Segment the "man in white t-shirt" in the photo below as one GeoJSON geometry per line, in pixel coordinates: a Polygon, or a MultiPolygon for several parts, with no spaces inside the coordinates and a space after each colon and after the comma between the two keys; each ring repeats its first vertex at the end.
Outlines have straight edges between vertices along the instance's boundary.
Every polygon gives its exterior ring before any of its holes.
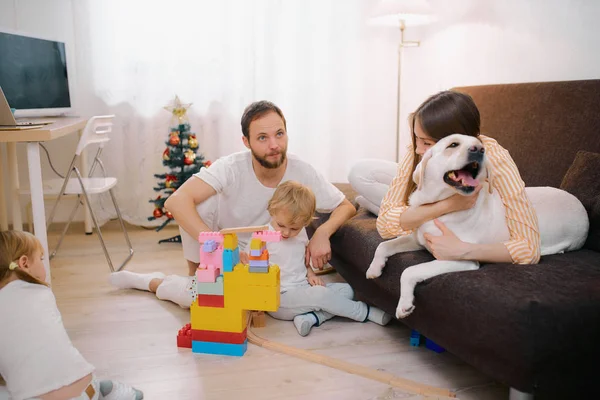
{"type": "MultiPolygon", "coordinates": [[[[266,205],[280,182],[295,180],[309,187],[315,193],[318,211],[332,214],[329,219],[316,230],[308,245],[306,257],[314,267],[321,269],[331,258],[330,236],[347,220],[355,214],[355,208],[336,187],[329,182],[309,164],[292,155],[287,154],[288,139],[285,119],[280,109],[273,103],[266,101],[251,103],[245,110],[241,122],[244,144],[250,151],[237,153],[221,158],[189,179],[166,200],[165,206],[172,214],[180,226],[184,255],[188,262],[189,275],[194,275],[199,263],[200,246],[197,239],[201,231],[216,231],[226,228],[267,224],[271,220],[266,205]]],[[[240,248],[245,248],[249,236],[239,234],[240,248]]]]}

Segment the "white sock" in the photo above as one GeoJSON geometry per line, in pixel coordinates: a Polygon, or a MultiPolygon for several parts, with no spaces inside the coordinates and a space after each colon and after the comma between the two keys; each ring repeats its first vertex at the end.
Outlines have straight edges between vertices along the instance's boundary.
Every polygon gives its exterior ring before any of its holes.
{"type": "Polygon", "coordinates": [[[140,391],[132,387],[117,381],[106,380],[100,382],[99,385],[100,394],[99,399],[110,400],[143,400],[143,393],[140,391]]]}
{"type": "Polygon", "coordinates": [[[141,290],[149,291],[149,284],[152,279],[164,279],[165,275],[161,272],[157,272],[146,274],[135,273],[128,271],[121,271],[112,273],[109,277],[109,281],[112,285],[122,289],[127,289],[131,288],[141,290]]]}
{"type": "Polygon", "coordinates": [[[392,317],[391,315],[378,308],[371,306],[370,307],[369,312],[367,318],[370,321],[378,324],[383,326],[387,324],[391,321],[392,317]]]}
{"type": "Polygon", "coordinates": [[[294,318],[293,322],[299,334],[304,337],[308,335],[311,329],[317,322],[315,315],[311,313],[307,313],[309,314],[304,314],[298,315],[294,318]]]}

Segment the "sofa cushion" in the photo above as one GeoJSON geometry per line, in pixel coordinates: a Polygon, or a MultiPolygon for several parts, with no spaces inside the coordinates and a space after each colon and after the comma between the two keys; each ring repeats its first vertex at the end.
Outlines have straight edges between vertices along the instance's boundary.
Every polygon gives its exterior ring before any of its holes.
{"type": "Polygon", "coordinates": [[[600,154],[583,151],[579,151],[576,155],[575,159],[565,175],[560,186],[560,188],[576,196],[582,203],[587,210],[590,222],[590,227],[587,241],[584,247],[600,252],[600,154]]]}

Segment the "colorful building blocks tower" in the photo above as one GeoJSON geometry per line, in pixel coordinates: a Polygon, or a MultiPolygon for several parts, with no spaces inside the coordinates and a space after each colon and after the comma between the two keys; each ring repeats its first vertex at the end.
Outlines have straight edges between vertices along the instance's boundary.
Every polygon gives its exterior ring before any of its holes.
{"type": "Polygon", "coordinates": [[[226,355],[242,356],[247,348],[247,325],[251,311],[277,311],[280,300],[280,273],[278,265],[270,265],[265,243],[282,240],[279,232],[266,231],[267,227],[249,227],[224,230],[220,232],[202,232],[198,239],[201,244],[200,257],[200,264],[196,273],[196,297],[190,309],[191,321],[179,331],[177,342],[179,347],[191,347],[193,352],[226,355]],[[240,264],[237,234],[242,232],[253,232],[251,245],[250,264],[240,264]],[[255,246],[259,253],[253,252],[255,246]]]}

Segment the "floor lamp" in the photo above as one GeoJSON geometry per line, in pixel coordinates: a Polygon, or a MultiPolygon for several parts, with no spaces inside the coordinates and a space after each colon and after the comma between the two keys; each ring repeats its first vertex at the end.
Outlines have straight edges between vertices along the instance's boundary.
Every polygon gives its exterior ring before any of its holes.
{"type": "Polygon", "coordinates": [[[395,145],[395,161],[400,163],[400,129],[401,123],[400,119],[401,99],[402,54],[405,47],[419,47],[420,41],[404,41],[404,33],[406,26],[422,25],[431,22],[431,10],[426,0],[384,0],[379,2],[369,19],[369,24],[374,25],[398,27],[400,31],[400,41],[398,47],[397,88],[397,95],[395,145]]]}

